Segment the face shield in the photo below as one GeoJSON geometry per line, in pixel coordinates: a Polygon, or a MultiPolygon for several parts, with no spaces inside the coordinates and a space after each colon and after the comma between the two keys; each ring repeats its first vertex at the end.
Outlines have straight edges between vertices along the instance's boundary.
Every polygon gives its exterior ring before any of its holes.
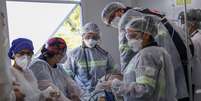
{"type": "Polygon", "coordinates": [[[122,16],[120,21],[119,24],[119,32],[123,33],[127,33],[126,32],[125,28],[126,26],[131,20],[141,18],[145,16],[145,15],[139,12],[134,9],[131,9],[129,10],[122,16]]]}
{"type": "Polygon", "coordinates": [[[138,31],[138,35],[139,34],[147,33],[153,37],[155,37],[157,34],[157,26],[158,22],[155,20],[154,16],[145,16],[141,18],[137,18],[132,20],[127,24],[125,28],[126,28],[127,34],[127,35],[131,35],[129,33],[129,29],[130,31],[134,30],[133,31],[132,35],[136,35],[138,31]]]}
{"type": "Polygon", "coordinates": [[[104,24],[105,22],[106,25],[110,25],[110,23],[109,22],[111,21],[109,21],[112,15],[113,13],[119,9],[123,9],[127,7],[126,6],[119,2],[112,2],[108,4],[104,7],[104,8],[101,15],[101,18],[104,24]]]}
{"type": "MultiPolygon", "coordinates": [[[[133,19],[127,24],[125,28],[127,33],[126,32],[127,41],[128,39],[128,44],[130,47],[134,52],[138,52],[139,50],[143,48],[142,43],[144,41],[143,37],[144,33],[148,34],[153,37],[155,37],[157,33],[157,21],[154,20],[154,17],[145,15],[146,16],[140,17],[142,18],[137,18],[133,19]]],[[[155,41],[154,40],[150,40],[150,42],[151,44],[151,41],[155,41]]]]}
{"type": "MultiPolygon", "coordinates": [[[[174,36],[177,36],[176,34],[178,34],[178,38],[179,37],[184,44],[185,45],[185,48],[189,48],[187,44],[186,37],[186,35],[183,29],[175,24],[175,23],[168,21],[168,22],[173,29],[171,29],[172,34],[171,32],[170,34],[170,28],[169,28],[160,22],[158,25],[158,33],[156,37],[155,38],[155,39],[161,47],[165,48],[170,55],[171,57],[172,63],[175,69],[175,72],[181,72],[181,69],[183,73],[183,66],[182,62],[183,63],[181,59],[182,55],[181,57],[181,50],[178,50],[178,47],[183,47],[184,49],[184,46],[179,45],[179,42],[175,41],[176,40],[180,40],[174,36]]],[[[187,88],[182,89],[185,91],[186,89],[187,88]]],[[[181,90],[179,86],[179,91],[181,90]]],[[[183,55],[187,55],[188,53],[187,54],[183,54],[183,55]]],[[[176,84],[177,86],[177,81],[176,84]]],[[[179,81],[178,83],[180,84],[179,81]]],[[[180,75],[179,73],[178,75],[180,75]]],[[[183,51],[184,53],[184,50],[183,51]]]]}
{"type": "MultiPolygon", "coordinates": [[[[172,61],[171,61],[174,67],[176,81],[175,83],[178,91],[178,95],[176,96],[183,96],[180,94],[186,94],[187,91],[185,77],[185,72],[189,72],[184,70],[185,67],[184,62],[188,61],[186,57],[190,57],[189,55],[190,53],[186,50],[188,49],[190,50],[188,46],[190,46],[189,45],[186,40],[187,40],[184,32],[182,29],[166,19],[166,22],[162,22],[165,21],[160,18],[156,17],[155,18],[156,22],[158,31],[155,37],[154,38],[156,42],[157,42],[159,46],[164,48],[169,54],[170,56],[172,61]]],[[[170,90],[175,90],[173,89],[167,89],[170,90]]]]}
{"type": "MultiPolygon", "coordinates": [[[[124,24],[122,24],[122,28],[126,29],[126,21],[128,25],[128,22],[134,19],[142,19],[152,17],[149,20],[147,25],[149,26],[153,25],[156,26],[157,30],[156,29],[152,30],[153,28],[149,27],[151,28],[146,27],[142,28],[138,27],[139,31],[151,32],[154,39],[158,44],[160,46],[166,49],[169,54],[171,55],[173,64],[174,65],[179,68],[180,67],[182,67],[180,56],[175,44],[173,40],[174,32],[173,30],[171,34],[170,31],[168,31],[167,27],[162,23],[161,22],[162,19],[161,18],[154,15],[147,14],[143,14],[136,11],[132,11],[132,12],[128,18],[128,16],[124,16],[124,24]],[[130,18],[130,20],[127,19],[130,18]]],[[[176,32],[178,32],[180,38],[185,42],[185,35],[183,30],[172,23],[170,22],[171,25],[169,26],[172,26],[176,32]]]]}
{"type": "Polygon", "coordinates": [[[186,23],[185,20],[185,15],[184,11],[180,12],[178,16],[178,20],[180,21],[180,25],[184,30],[185,22],[187,25],[187,27],[188,31],[192,32],[188,29],[191,29],[192,26],[194,30],[194,26],[196,29],[200,28],[201,16],[201,9],[189,9],[186,13],[187,21],[186,23]]]}

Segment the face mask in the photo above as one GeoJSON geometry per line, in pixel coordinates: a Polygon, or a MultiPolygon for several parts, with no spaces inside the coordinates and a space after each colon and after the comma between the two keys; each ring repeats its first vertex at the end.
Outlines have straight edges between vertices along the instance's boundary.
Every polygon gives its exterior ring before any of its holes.
{"type": "Polygon", "coordinates": [[[22,68],[24,70],[27,68],[31,60],[31,58],[26,55],[22,55],[24,56],[16,57],[16,64],[22,68]]]}
{"type": "Polygon", "coordinates": [[[84,39],[84,42],[87,47],[91,48],[95,47],[96,43],[97,45],[97,40],[91,39],[84,39]]]}
{"type": "Polygon", "coordinates": [[[140,39],[141,40],[132,39],[128,41],[128,45],[131,47],[134,52],[138,52],[142,47],[142,40],[140,39]]]}
{"type": "Polygon", "coordinates": [[[119,17],[115,17],[111,22],[111,26],[115,28],[118,28],[118,25],[121,18],[119,17]]]}

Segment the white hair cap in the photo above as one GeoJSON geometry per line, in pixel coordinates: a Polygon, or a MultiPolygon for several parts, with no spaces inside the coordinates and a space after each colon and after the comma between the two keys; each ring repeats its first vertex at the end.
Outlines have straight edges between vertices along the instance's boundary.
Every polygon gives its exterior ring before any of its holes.
{"type": "Polygon", "coordinates": [[[126,29],[131,28],[135,29],[142,32],[146,32],[153,36],[154,38],[157,34],[158,30],[156,24],[158,22],[154,22],[154,20],[152,16],[144,16],[146,17],[138,18],[134,19],[129,22],[126,26],[126,29]]]}
{"type": "Polygon", "coordinates": [[[96,24],[92,22],[89,22],[85,24],[83,28],[82,34],[89,33],[98,33],[96,34],[100,35],[100,30],[97,24],[96,24]]]}

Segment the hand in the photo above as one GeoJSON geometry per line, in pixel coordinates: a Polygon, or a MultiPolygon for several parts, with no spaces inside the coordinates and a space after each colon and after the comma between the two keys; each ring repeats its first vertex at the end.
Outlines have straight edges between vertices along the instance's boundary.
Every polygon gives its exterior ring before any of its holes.
{"type": "Polygon", "coordinates": [[[50,92],[49,93],[50,97],[58,98],[60,96],[60,92],[58,91],[52,91],[50,92]]]}
{"type": "Polygon", "coordinates": [[[117,95],[121,95],[128,94],[132,92],[134,90],[132,85],[126,84],[124,84],[120,86],[118,91],[117,92],[116,91],[117,95]]]}
{"type": "Polygon", "coordinates": [[[55,100],[50,97],[49,97],[44,100],[46,101],[53,101],[55,100]]]}
{"type": "Polygon", "coordinates": [[[121,81],[117,79],[114,79],[112,82],[112,89],[113,93],[117,94],[115,95],[120,95],[128,93],[128,89],[131,87],[129,85],[124,83],[121,81]]]}
{"type": "Polygon", "coordinates": [[[56,99],[60,97],[60,92],[56,89],[55,89],[51,86],[50,86],[45,90],[43,91],[43,95],[47,101],[50,101],[56,99]]]}
{"type": "Polygon", "coordinates": [[[110,80],[108,81],[103,81],[98,84],[97,83],[96,89],[101,90],[102,89],[106,90],[107,89],[111,89],[112,81],[110,80]]]}
{"type": "Polygon", "coordinates": [[[13,90],[15,94],[16,100],[17,101],[24,101],[24,99],[26,96],[25,95],[21,90],[20,85],[15,82],[13,82],[13,90]]]}
{"type": "Polygon", "coordinates": [[[81,101],[79,97],[80,96],[74,95],[76,94],[71,94],[69,97],[70,100],[75,101],[81,101]]]}

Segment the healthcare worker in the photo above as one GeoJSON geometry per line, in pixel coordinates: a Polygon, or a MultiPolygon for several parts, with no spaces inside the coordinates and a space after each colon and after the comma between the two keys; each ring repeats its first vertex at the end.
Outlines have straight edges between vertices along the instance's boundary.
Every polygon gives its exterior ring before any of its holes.
{"type": "Polygon", "coordinates": [[[33,53],[34,48],[31,40],[24,38],[18,38],[13,41],[12,44],[11,48],[9,50],[8,55],[10,59],[14,60],[14,63],[12,68],[10,68],[12,76],[13,88],[15,95],[16,101],[44,101],[51,97],[52,96],[47,96],[51,93],[55,93],[56,91],[56,89],[51,88],[45,89],[42,91],[39,90],[38,87],[37,81],[32,72],[28,69],[28,65],[30,64],[33,53]]]}
{"type": "MultiPolygon", "coordinates": [[[[147,9],[133,8],[131,9],[127,7],[123,6],[123,4],[116,2],[112,2],[104,7],[102,14],[102,18],[103,22],[110,26],[114,26],[114,25],[118,26],[119,34],[119,46],[121,57],[120,55],[121,61],[122,70],[123,72],[125,68],[129,62],[136,53],[128,47],[128,41],[126,38],[126,34],[125,25],[130,21],[133,19],[139,18],[144,16],[145,15],[149,15],[157,17],[155,20],[157,21],[158,25],[158,30],[159,34],[156,36],[158,37],[156,40],[160,46],[164,47],[168,52],[171,56],[172,61],[175,71],[175,76],[177,91],[177,98],[181,101],[187,101],[188,97],[189,97],[188,93],[187,84],[185,76],[184,69],[185,67],[181,64],[183,63],[181,59],[181,57],[177,48],[186,48],[187,47],[182,47],[181,45],[177,45],[179,47],[176,47],[176,46],[175,42],[179,42],[177,41],[173,41],[172,37],[178,35],[173,33],[177,32],[180,35],[176,36],[181,38],[181,39],[185,39],[184,38],[180,30],[177,30],[177,27],[176,27],[171,23],[167,20],[166,22],[162,23],[160,22],[164,16],[163,14],[159,14],[151,11],[152,10],[147,9]],[[168,22],[168,27],[164,25],[168,22]],[[115,23],[112,21],[118,22],[120,23],[115,23]],[[167,31],[167,29],[171,30],[172,31],[167,31]],[[114,20],[118,18],[119,20],[114,20]]],[[[176,43],[179,44],[184,43],[184,41],[182,40],[182,42],[176,43]]],[[[186,54],[182,54],[183,56],[186,54]]]]}
{"type": "MultiPolygon", "coordinates": [[[[196,101],[200,101],[201,99],[201,81],[200,77],[201,69],[201,34],[200,30],[201,16],[201,10],[199,9],[190,9],[189,11],[188,9],[186,16],[187,14],[187,23],[186,21],[187,27],[187,31],[189,34],[193,44],[194,56],[193,54],[192,65],[192,79],[194,87],[193,94],[194,92],[194,98],[195,96],[194,100],[196,101]]],[[[184,17],[184,12],[181,12],[179,16],[180,20],[181,18],[181,23],[184,24],[185,24],[184,17]]]]}
{"type": "Polygon", "coordinates": [[[115,65],[111,56],[109,53],[99,46],[98,42],[100,41],[100,32],[99,28],[95,23],[92,22],[86,23],[83,28],[82,41],[83,41],[82,45],[76,48],[69,53],[67,61],[67,67],[68,67],[72,70],[73,74],[73,76],[75,80],[81,89],[82,89],[86,96],[90,95],[90,93],[94,90],[97,83],[100,78],[106,74],[112,72],[114,68],[115,70],[115,65]]]}
{"type": "Polygon", "coordinates": [[[66,54],[67,46],[64,40],[61,38],[53,37],[55,38],[50,38],[44,46],[42,47],[41,54],[38,58],[34,59],[29,68],[31,69],[35,76],[38,82],[39,88],[41,90],[46,89],[51,85],[53,85],[58,88],[59,92],[59,96],[65,96],[61,98],[60,101],[69,101],[69,99],[75,101],[79,101],[79,90],[75,83],[66,73],[63,68],[59,65],[57,65],[61,60],[64,56],[66,54]]]}
{"type": "Polygon", "coordinates": [[[118,27],[119,41],[119,46],[120,56],[121,68],[122,72],[131,59],[136,53],[131,50],[128,46],[126,37],[125,36],[126,34],[125,29],[125,25],[131,18],[126,19],[126,21],[123,19],[121,18],[124,16],[130,16],[128,15],[132,14],[133,10],[134,9],[132,9],[128,7],[127,7],[121,3],[117,2],[112,2],[108,4],[107,4],[104,9],[103,8],[102,14],[101,16],[104,23],[109,26],[117,29],[118,27]]]}
{"type": "Polygon", "coordinates": [[[127,35],[128,42],[133,51],[138,52],[132,59],[126,68],[124,72],[124,81],[114,80],[113,79],[112,84],[108,83],[109,86],[110,84],[114,92],[118,93],[116,94],[124,95],[124,100],[127,101],[176,101],[176,90],[174,72],[174,68],[171,61],[171,58],[167,51],[163,48],[159,46],[158,45],[154,38],[156,36],[157,32],[157,27],[152,21],[152,17],[148,16],[145,16],[145,17],[132,20],[126,27],[127,35]]]}

